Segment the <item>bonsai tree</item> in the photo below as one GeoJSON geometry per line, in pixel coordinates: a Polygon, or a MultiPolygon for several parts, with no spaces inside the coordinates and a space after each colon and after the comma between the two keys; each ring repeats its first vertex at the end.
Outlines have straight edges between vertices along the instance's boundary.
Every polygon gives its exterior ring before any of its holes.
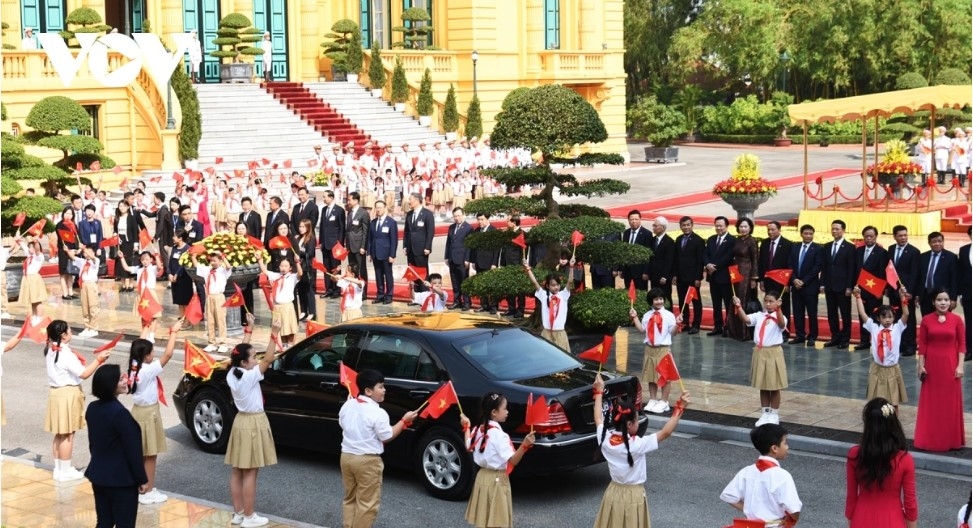
{"type": "Polygon", "coordinates": [[[321,47],[325,48],[324,52],[326,56],[330,58],[336,70],[346,72],[347,47],[359,32],[359,28],[356,22],[349,19],[340,19],[331,26],[331,32],[324,35],[324,37],[331,40],[320,43],[321,47]]]}
{"type": "Polygon", "coordinates": [[[419,116],[431,116],[433,111],[432,82],[430,69],[426,68],[420,83],[420,89],[417,102],[417,112],[419,116]]]}
{"type": "Polygon", "coordinates": [[[483,131],[481,110],[478,95],[474,94],[467,111],[467,120],[464,132],[467,137],[477,137],[481,136],[483,131]]]}
{"type": "MultiPolygon", "coordinates": [[[[14,208],[16,195],[24,185],[18,182],[27,181],[35,182],[39,181],[47,196],[55,196],[68,185],[77,181],[62,170],[47,163],[38,157],[26,154],[22,145],[16,142],[11,136],[3,135],[0,139],[0,179],[3,189],[0,193],[3,199],[2,210],[4,220],[8,218],[8,211],[11,219],[20,209],[14,208]]],[[[59,212],[63,206],[55,200],[57,206],[48,209],[44,214],[59,212]]],[[[31,183],[26,185],[35,187],[36,183],[31,183]]],[[[9,226],[9,222],[4,222],[3,226],[9,226]]],[[[44,215],[38,215],[35,220],[39,219],[44,215]]]]}
{"type": "Polygon", "coordinates": [[[633,137],[648,140],[654,147],[663,148],[671,146],[673,141],[685,130],[685,116],[674,108],[658,101],[655,95],[645,97],[640,97],[636,102],[627,112],[627,124],[632,131],[633,137]]]}
{"type": "Polygon", "coordinates": [[[787,129],[791,124],[789,115],[786,108],[793,103],[793,96],[781,91],[774,91],[771,97],[772,113],[775,127],[779,132],[779,138],[787,138],[787,129]]]}
{"type": "Polygon", "coordinates": [[[403,33],[403,41],[393,43],[393,47],[403,47],[409,49],[424,49],[428,40],[428,36],[433,32],[433,27],[429,25],[431,18],[427,10],[419,7],[413,7],[405,9],[401,16],[403,22],[403,26],[393,27],[391,31],[403,33]]]}
{"type": "Polygon", "coordinates": [[[65,20],[66,29],[58,33],[66,42],[69,48],[79,48],[80,46],[74,36],[79,33],[104,33],[110,30],[110,26],[104,24],[101,15],[94,9],[87,7],[81,7],[71,12],[65,20]]]}
{"type": "MultiPolygon", "coordinates": [[[[518,213],[545,219],[526,235],[527,243],[547,245],[546,259],[539,264],[535,274],[540,277],[554,266],[560,247],[568,246],[575,230],[584,235],[584,240],[577,248],[577,258],[582,261],[616,266],[647,262],[652,252],[643,246],[601,240],[605,236],[621,233],[626,226],[611,220],[603,209],[583,204],[559,204],[555,198],[555,189],[563,196],[599,196],[625,193],[630,189],[627,183],[611,179],[581,181],[569,174],[554,172],[552,164],[586,165],[623,163],[622,157],[616,154],[589,153],[571,156],[574,147],[587,143],[599,143],[608,139],[607,131],[596,110],[575,91],[560,85],[544,85],[536,88],[511,92],[496,120],[496,125],[491,136],[491,147],[499,149],[527,149],[539,155],[537,165],[488,169],[481,172],[508,187],[535,185],[542,187],[538,194],[518,197],[502,196],[472,200],[466,207],[467,213],[492,215],[518,213]]],[[[470,294],[499,296],[534,291],[530,281],[519,266],[508,266],[476,275],[468,281],[470,294]]],[[[510,244],[511,234],[505,230],[467,236],[467,246],[500,249],[510,244]]],[[[624,291],[620,290],[625,316],[604,323],[611,328],[628,322],[628,300],[624,291]]]]}
{"type": "Polygon", "coordinates": [[[239,13],[232,13],[227,15],[220,20],[216,38],[211,42],[220,48],[210,52],[210,56],[222,59],[232,59],[232,61],[223,61],[224,63],[231,62],[240,62],[239,55],[252,56],[258,56],[263,54],[264,50],[252,45],[262,40],[262,32],[258,29],[253,27],[249,18],[239,13]]]}
{"type": "Polygon", "coordinates": [[[386,81],[386,73],[381,58],[381,51],[378,40],[372,42],[371,53],[371,59],[368,71],[370,88],[374,91],[380,91],[384,88],[386,81]]]}
{"type": "Polygon", "coordinates": [[[396,57],[395,66],[393,70],[392,83],[392,92],[391,99],[394,104],[403,104],[408,100],[409,90],[408,82],[405,71],[400,58],[396,57]]]}
{"type": "MultiPolygon", "coordinates": [[[[4,31],[0,31],[0,35],[5,37],[6,31],[11,26],[6,22],[0,22],[0,27],[4,31]]],[[[11,50],[17,49],[15,45],[4,43],[2,45],[2,49],[11,50]]]]}
{"type": "MultiPolygon", "coordinates": [[[[102,160],[97,156],[103,149],[102,144],[92,136],[82,135],[61,134],[61,132],[74,130],[82,132],[91,130],[91,121],[89,115],[78,102],[63,96],[49,96],[39,101],[32,107],[24,123],[35,130],[22,134],[25,142],[63,151],[63,158],[54,164],[71,171],[74,166],[69,152],[75,152],[73,156],[82,155],[95,155],[94,159],[102,160]]],[[[105,168],[114,167],[114,162],[107,158],[103,158],[108,161],[102,163],[105,168]],[[109,162],[111,166],[104,166],[109,162]]]]}
{"type": "Polygon", "coordinates": [[[448,133],[457,131],[459,127],[459,117],[457,107],[456,96],[454,86],[450,84],[445,103],[445,106],[442,117],[444,130],[448,133]]]}
{"type": "Polygon", "coordinates": [[[361,36],[360,32],[356,31],[352,39],[348,44],[346,53],[345,62],[346,72],[350,74],[357,75],[361,72],[363,65],[363,52],[361,42],[361,36]]]}

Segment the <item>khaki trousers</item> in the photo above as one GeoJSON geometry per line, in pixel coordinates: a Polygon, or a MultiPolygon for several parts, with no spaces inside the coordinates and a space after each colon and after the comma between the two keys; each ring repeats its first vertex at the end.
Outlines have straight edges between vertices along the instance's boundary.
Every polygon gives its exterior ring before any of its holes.
{"type": "Polygon", "coordinates": [[[224,293],[214,294],[206,294],[206,304],[205,309],[207,336],[209,344],[226,345],[226,310],[223,306],[225,302],[225,297],[224,293]]]}
{"type": "Polygon", "coordinates": [[[87,281],[82,286],[80,291],[81,295],[81,301],[82,315],[84,319],[86,329],[98,330],[97,319],[100,311],[99,302],[99,293],[98,286],[96,281],[87,281]]]}
{"type": "Polygon", "coordinates": [[[345,492],[343,500],[343,528],[371,528],[378,514],[381,502],[381,492],[384,464],[379,455],[357,455],[342,453],[340,459],[340,465],[345,492]]]}

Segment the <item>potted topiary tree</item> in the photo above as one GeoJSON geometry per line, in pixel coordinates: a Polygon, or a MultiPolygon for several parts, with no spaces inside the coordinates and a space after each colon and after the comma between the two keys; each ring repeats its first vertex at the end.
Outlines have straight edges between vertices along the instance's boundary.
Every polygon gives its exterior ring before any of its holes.
{"type": "Polygon", "coordinates": [[[331,67],[334,81],[345,81],[347,69],[346,63],[347,59],[347,51],[348,45],[359,32],[359,28],[356,22],[349,19],[340,19],[331,26],[331,32],[324,35],[324,37],[332,40],[321,43],[321,47],[325,48],[324,53],[332,62],[331,67]]]}
{"type": "Polygon", "coordinates": [[[264,50],[252,45],[261,40],[261,31],[253,27],[249,18],[239,13],[232,13],[227,15],[220,20],[216,38],[211,42],[220,48],[209,54],[225,61],[220,64],[220,82],[234,82],[251,83],[254,78],[254,64],[250,62],[240,62],[240,55],[252,57],[262,55],[264,50]],[[230,63],[224,60],[232,58],[230,63]]]}
{"type": "Polygon", "coordinates": [[[392,83],[392,93],[391,97],[395,110],[401,112],[405,111],[405,104],[408,98],[409,92],[408,82],[405,71],[400,58],[396,57],[395,66],[393,70],[392,83]]]}
{"type": "Polygon", "coordinates": [[[80,164],[83,168],[87,168],[96,161],[104,168],[113,168],[116,162],[100,154],[104,147],[98,140],[91,136],[78,134],[61,134],[62,131],[89,131],[91,127],[91,119],[80,103],[64,96],[49,96],[37,102],[28,113],[25,124],[34,129],[22,135],[23,140],[28,143],[59,150],[64,156],[53,164],[70,173],[80,164]]]}
{"type": "Polygon", "coordinates": [[[67,29],[59,32],[59,34],[65,41],[70,48],[79,48],[80,46],[74,36],[79,33],[105,33],[111,29],[110,26],[104,24],[101,15],[94,9],[87,7],[81,7],[71,12],[65,20],[67,29]]]}
{"type": "Polygon", "coordinates": [[[469,138],[482,136],[482,117],[478,95],[474,94],[467,111],[467,121],[464,130],[464,134],[469,138]]]}
{"type": "Polygon", "coordinates": [[[787,136],[787,130],[791,123],[787,109],[788,105],[793,102],[793,97],[786,93],[779,91],[775,91],[771,96],[772,113],[776,127],[779,132],[778,136],[774,140],[774,146],[785,147],[792,145],[792,139],[787,136]]]}
{"type": "MultiPolygon", "coordinates": [[[[5,30],[11,28],[7,22],[0,22],[0,27],[4,31],[0,31],[0,36],[5,36],[5,30]]],[[[2,49],[8,50],[12,50],[16,49],[16,46],[6,43],[2,43],[2,49]]]]}
{"type": "Polygon", "coordinates": [[[627,113],[627,124],[631,128],[633,137],[648,140],[652,145],[644,148],[646,161],[653,161],[666,163],[678,161],[678,147],[672,147],[672,143],[685,130],[685,120],[683,115],[674,108],[659,102],[654,95],[647,97],[640,97],[627,113]]]}
{"type": "Polygon", "coordinates": [[[403,26],[394,27],[391,31],[403,33],[403,41],[393,43],[393,47],[400,47],[408,49],[425,49],[429,36],[433,30],[433,27],[429,25],[431,19],[427,10],[419,7],[412,7],[404,10],[401,16],[403,22],[403,26]]]}
{"type": "Polygon", "coordinates": [[[361,33],[356,31],[347,46],[345,65],[347,77],[347,81],[353,83],[357,83],[361,71],[363,66],[363,52],[361,42],[361,33]]]}
{"type": "Polygon", "coordinates": [[[420,126],[429,126],[431,123],[431,117],[433,110],[432,83],[430,68],[426,68],[423,75],[420,85],[420,89],[417,101],[417,112],[419,116],[419,122],[420,126]]]}
{"type": "Polygon", "coordinates": [[[442,118],[444,131],[445,131],[447,140],[454,140],[459,126],[459,118],[454,85],[450,84],[446,99],[442,118]]]}
{"type": "Polygon", "coordinates": [[[372,42],[371,53],[371,59],[368,70],[370,90],[373,97],[380,97],[386,82],[386,73],[382,62],[379,42],[377,40],[372,42]]]}

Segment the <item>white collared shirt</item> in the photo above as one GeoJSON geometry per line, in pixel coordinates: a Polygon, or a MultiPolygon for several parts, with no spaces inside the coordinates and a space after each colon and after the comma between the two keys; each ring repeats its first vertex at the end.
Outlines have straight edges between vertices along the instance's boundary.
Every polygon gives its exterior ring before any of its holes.
{"type": "Polygon", "coordinates": [[[568,300],[570,296],[570,290],[566,289],[559,290],[556,296],[559,300],[558,308],[554,316],[553,325],[550,318],[550,293],[546,290],[542,288],[535,291],[535,297],[539,302],[541,309],[542,325],[544,329],[548,330],[557,331],[564,330],[568,309],[568,300]]]}
{"type": "MultiPolygon", "coordinates": [[[[143,363],[137,374],[137,384],[136,389],[132,396],[135,405],[144,406],[154,405],[159,402],[157,380],[163,371],[163,368],[160,360],[156,359],[150,363],[143,363]]],[[[231,375],[227,377],[236,377],[231,375]]]]}
{"type": "Polygon", "coordinates": [[[239,412],[254,413],[264,411],[264,404],[263,397],[260,386],[260,381],[265,378],[259,367],[255,366],[249,370],[238,367],[229,369],[226,376],[227,383],[233,396],[235,406],[239,412]],[[244,373],[238,380],[235,372],[238,369],[244,373]]]}
{"type": "MultiPolygon", "coordinates": [[[[630,436],[627,450],[621,433],[610,430],[601,444],[600,449],[608,464],[612,481],[619,484],[632,485],[639,485],[644,483],[647,479],[645,454],[657,450],[659,446],[656,433],[645,436],[630,436]],[[633,466],[628,465],[628,456],[630,452],[633,459],[633,466]]],[[[600,441],[605,425],[599,425],[596,430],[596,436],[600,441]]]]}
{"type": "Polygon", "coordinates": [[[474,462],[482,468],[501,471],[505,471],[508,462],[514,455],[516,451],[513,446],[508,434],[502,430],[498,422],[490,420],[484,440],[482,426],[475,427],[471,432],[470,442],[468,446],[472,451],[474,462]],[[485,446],[481,445],[486,441],[485,446]],[[480,451],[483,446],[483,452],[480,451]]]}
{"type": "Polygon", "coordinates": [[[151,291],[155,290],[158,272],[158,268],[156,265],[144,266],[136,266],[130,267],[132,274],[136,275],[137,284],[142,285],[144,279],[144,285],[142,289],[151,291]]]}
{"type": "Polygon", "coordinates": [[[901,319],[897,319],[889,329],[891,337],[891,345],[888,350],[884,350],[884,361],[879,361],[878,350],[878,343],[881,331],[886,329],[870,318],[861,327],[870,332],[870,339],[872,359],[876,363],[882,366],[892,366],[898,364],[900,355],[901,337],[907,326],[902,323],[901,319]]]}
{"type": "Polygon", "coordinates": [[[31,254],[26,243],[21,242],[21,249],[26,256],[25,262],[26,264],[25,274],[29,275],[38,274],[43,266],[45,262],[43,255],[39,254],[31,254]]]}
{"type": "Polygon", "coordinates": [[[345,279],[340,279],[336,285],[341,292],[344,303],[343,310],[355,309],[361,309],[363,302],[363,291],[361,286],[345,279]],[[350,295],[349,293],[349,288],[352,288],[350,295]]]}
{"type": "Polygon", "coordinates": [[[73,259],[73,263],[79,270],[79,280],[83,283],[97,284],[99,271],[99,263],[97,260],[92,262],[80,257],[76,257],[73,259]],[[88,265],[87,270],[85,269],[85,265],[88,265]]]}
{"type": "Polygon", "coordinates": [[[662,326],[661,331],[654,326],[650,328],[649,323],[656,310],[649,310],[643,316],[642,321],[642,325],[645,331],[645,336],[643,343],[649,345],[653,344],[649,338],[650,331],[654,340],[654,346],[671,346],[672,342],[672,332],[677,326],[676,319],[673,313],[665,309],[659,311],[662,318],[662,326]]]}
{"type": "Polygon", "coordinates": [[[746,518],[754,520],[777,521],[783,518],[787,512],[796,513],[801,511],[802,503],[798,496],[794,482],[789,472],[779,467],[779,463],[774,458],[762,456],[758,458],[773,462],[778,466],[761,471],[753,464],[741,469],[720,495],[720,499],[729,504],[735,504],[742,500],[744,505],[743,510],[746,518]]]}
{"type": "Polygon", "coordinates": [[[342,437],[341,452],[356,455],[381,455],[384,451],[384,442],[390,440],[393,436],[393,429],[387,412],[368,396],[362,394],[355,398],[349,398],[342,406],[339,412],[339,424],[342,430],[342,437]]]}
{"type": "Polygon", "coordinates": [[[444,290],[441,296],[430,290],[425,292],[416,292],[414,295],[414,302],[420,305],[420,310],[424,312],[441,312],[445,311],[445,305],[447,294],[444,290]],[[426,302],[430,297],[434,299],[427,304],[426,302]]]}
{"type": "MultiPolygon", "coordinates": [[[[754,343],[760,345],[761,331],[763,328],[763,339],[762,346],[766,348],[783,344],[783,336],[781,327],[774,321],[770,321],[764,328],[763,323],[767,318],[772,316],[776,319],[776,315],[762,311],[749,314],[748,317],[749,321],[747,325],[754,328],[754,333],[753,337],[754,343]]],[[[780,316],[783,320],[784,326],[786,329],[787,321],[786,317],[782,313],[780,316]]]]}
{"type": "Polygon", "coordinates": [[[210,273],[213,268],[209,265],[201,264],[197,266],[197,275],[203,279],[207,290],[207,294],[212,295],[224,293],[230,272],[222,266],[215,267],[216,272],[210,280],[210,273]]]}
{"type": "Polygon", "coordinates": [[[48,350],[45,359],[48,382],[51,387],[77,386],[81,384],[82,380],[80,376],[84,372],[85,367],[71,349],[68,344],[60,344],[60,354],[51,349],[48,350]],[[55,364],[55,357],[58,359],[55,364]]]}
{"type": "Polygon", "coordinates": [[[292,272],[285,275],[267,270],[266,276],[271,285],[275,305],[290,303],[294,302],[296,288],[298,281],[298,276],[292,272]],[[277,283],[278,279],[282,282],[277,283]]]}

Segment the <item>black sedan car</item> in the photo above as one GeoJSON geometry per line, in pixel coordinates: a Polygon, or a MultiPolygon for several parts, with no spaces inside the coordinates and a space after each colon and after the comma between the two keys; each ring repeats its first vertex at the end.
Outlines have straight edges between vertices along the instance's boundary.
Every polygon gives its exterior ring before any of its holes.
{"type": "MultiPolygon", "coordinates": [[[[268,416],[276,444],[339,453],[342,433],[338,423],[338,411],[349,395],[339,381],[339,361],[358,371],[374,368],[385,376],[386,397],[383,406],[394,424],[406,411],[416,409],[447,381],[452,381],[464,411],[476,424],[479,401],[489,391],[499,391],[508,399],[509,418],[502,426],[516,444],[531,430],[524,422],[528,395],[545,395],[551,415],[546,423],[535,425],[536,445],[517,468],[515,475],[560,473],[599,462],[594,422],[592,385],[597,369],[596,363],[584,363],[526,330],[499,319],[447,312],[443,313],[408,313],[366,318],[332,327],[295,344],[273,363],[261,384],[268,416]]],[[[415,469],[431,495],[444,499],[463,499],[471,491],[475,467],[463,441],[456,405],[436,420],[418,419],[411,428],[385,447],[385,463],[415,469]]],[[[196,442],[205,452],[224,453],[235,412],[225,379],[226,369],[221,367],[207,382],[186,374],[173,395],[174,406],[196,442]]],[[[606,382],[605,413],[617,399],[631,399],[641,408],[641,386],[637,377],[603,371],[606,382]]]]}

